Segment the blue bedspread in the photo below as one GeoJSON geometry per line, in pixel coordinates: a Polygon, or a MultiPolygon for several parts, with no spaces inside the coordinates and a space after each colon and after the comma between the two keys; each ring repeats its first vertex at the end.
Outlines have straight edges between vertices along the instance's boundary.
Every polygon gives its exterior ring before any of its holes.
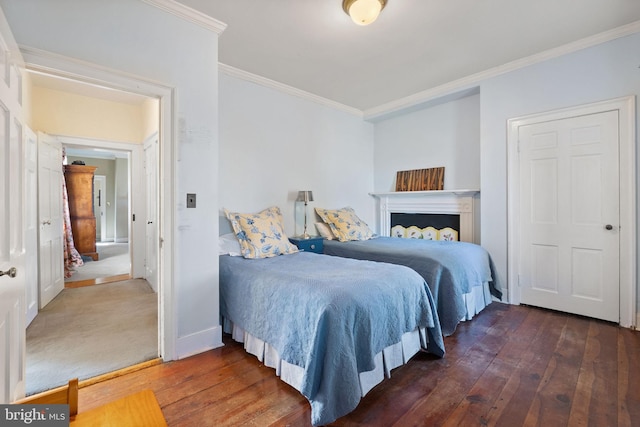
{"type": "Polygon", "coordinates": [[[324,253],[335,256],[392,263],[410,267],[419,273],[427,282],[435,299],[443,334],[447,336],[453,334],[457,325],[466,313],[466,308],[462,295],[470,292],[473,287],[482,286],[484,282],[489,282],[491,294],[500,299],[502,295],[492,260],[487,251],[479,245],[463,242],[384,237],[378,237],[371,240],[343,242],[328,240],[324,241],[324,253]]]}
{"type": "Polygon", "coordinates": [[[425,280],[411,269],[401,266],[301,252],[293,254],[263,259],[245,259],[240,257],[220,256],[220,285],[221,315],[274,347],[285,361],[303,368],[304,372],[301,393],[311,402],[312,424],[317,425],[327,424],[352,411],[361,399],[359,373],[375,369],[374,356],[388,346],[400,341],[402,335],[419,327],[426,327],[429,342],[426,350],[440,356],[444,356],[444,344],[433,299],[425,280]]]}

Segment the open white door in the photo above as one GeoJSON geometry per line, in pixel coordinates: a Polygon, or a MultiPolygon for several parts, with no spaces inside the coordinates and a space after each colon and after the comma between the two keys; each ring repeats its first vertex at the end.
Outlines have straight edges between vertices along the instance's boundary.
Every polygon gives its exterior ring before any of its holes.
{"type": "Polygon", "coordinates": [[[146,192],[146,237],[145,260],[145,278],[156,293],[158,292],[158,275],[157,271],[158,261],[158,246],[157,195],[157,162],[158,140],[157,135],[144,143],[145,160],[144,165],[145,170],[146,192]]]}
{"type": "Polygon", "coordinates": [[[24,166],[22,135],[21,75],[23,67],[18,61],[20,56],[3,13],[0,9],[0,175],[1,179],[0,192],[0,276],[0,351],[0,403],[7,403],[23,396],[25,388],[25,277],[24,186],[23,174],[24,166]]]}
{"type": "Polygon", "coordinates": [[[40,233],[39,238],[39,263],[40,267],[39,276],[40,308],[46,306],[64,287],[64,264],[62,192],[62,182],[63,178],[62,165],[63,156],[61,143],[53,137],[39,132],[38,137],[38,190],[39,196],[38,201],[40,233]]]}
{"type": "Polygon", "coordinates": [[[36,134],[26,126],[25,130],[24,149],[25,164],[24,169],[25,201],[26,203],[24,217],[25,224],[25,258],[26,270],[25,274],[26,286],[26,326],[30,324],[38,313],[38,302],[39,298],[38,285],[38,212],[37,201],[38,181],[37,177],[38,171],[38,146],[36,134]]]}

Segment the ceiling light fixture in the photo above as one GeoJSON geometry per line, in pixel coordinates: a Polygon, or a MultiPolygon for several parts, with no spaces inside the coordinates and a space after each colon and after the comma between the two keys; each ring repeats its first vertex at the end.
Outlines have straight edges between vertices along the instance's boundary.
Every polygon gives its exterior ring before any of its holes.
{"type": "Polygon", "coordinates": [[[385,7],[387,0],[343,0],[343,10],[350,16],[354,23],[361,26],[368,25],[375,21],[383,8],[385,7]]]}

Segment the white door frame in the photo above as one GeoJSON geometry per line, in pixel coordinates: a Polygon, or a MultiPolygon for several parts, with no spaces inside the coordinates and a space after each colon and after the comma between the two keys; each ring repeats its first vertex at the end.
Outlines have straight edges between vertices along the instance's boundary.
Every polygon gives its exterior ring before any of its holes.
{"type": "MultiPolygon", "coordinates": [[[[102,242],[106,241],[106,209],[104,203],[106,192],[106,175],[94,175],[94,188],[99,186],[99,191],[103,191],[104,194],[100,194],[100,204],[98,208],[99,215],[96,216],[100,224],[100,234],[97,241],[102,242]]],[[[95,198],[95,191],[93,197],[95,198]]]]}
{"type": "Polygon", "coordinates": [[[620,229],[624,231],[620,233],[620,325],[624,327],[632,327],[637,325],[636,312],[636,300],[637,296],[636,279],[636,164],[635,137],[635,96],[630,96],[515,118],[508,120],[508,261],[507,266],[508,284],[508,301],[513,304],[520,304],[520,289],[518,285],[519,247],[520,240],[519,231],[519,188],[518,127],[553,120],[559,120],[572,117],[615,110],[619,111],[620,215],[620,229]]]}
{"type": "Polygon", "coordinates": [[[161,199],[158,215],[159,229],[159,298],[158,320],[159,324],[159,352],[164,361],[176,359],[177,317],[175,312],[174,289],[174,224],[176,215],[175,190],[175,176],[177,153],[176,134],[177,124],[176,97],[176,89],[142,78],[82,61],[37,49],[23,47],[21,50],[27,69],[96,85],[109,87],[160,99],[160,124],[159,135],[160,139],[159,188],[161,199]]]}

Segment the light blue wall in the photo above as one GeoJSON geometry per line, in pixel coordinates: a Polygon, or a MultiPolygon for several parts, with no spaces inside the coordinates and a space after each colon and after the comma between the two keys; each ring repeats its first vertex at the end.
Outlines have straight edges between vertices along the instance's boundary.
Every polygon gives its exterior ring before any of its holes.
{"type": "Polygon", "coordinates": [[[481,182],[482,200],[481,219],[482,244],[490,251],[503,279],[506,280],[507,257],[507,120],[526,115],[631,95],[640,96],[640,34],[634,34],[499,76],[482,82],[480,91],[481,141],[481,182]]]}
{"type": "MultiPolygon", "coordinates": [[[[273,205],[281,207],[285,223],[285,231],[290,235],[302,233],[303,206],[293,203],[299,190],[313,190],[314,200],[307,208],[311,219],[314,207],[336,208],[351,205],[365,221],[374,224],[374,200],[367,194],[373,190],[373,125],[356,116],[221,73],[220,78],[220,160],[219,164],[220,194],[220,208],[243,212],[256,212],[273,205]]],[[[318,234],[312,225],[308,234],[318,234]]]]}
{"type": "Polygon", "coordinates": [[[445,166],[444,189],[480,189],[480,96],[476,94],[460,99],[385,120],[375,124],[375,147],[374,160],[375,192],[395,191],[396,171],[445,166]]]}

